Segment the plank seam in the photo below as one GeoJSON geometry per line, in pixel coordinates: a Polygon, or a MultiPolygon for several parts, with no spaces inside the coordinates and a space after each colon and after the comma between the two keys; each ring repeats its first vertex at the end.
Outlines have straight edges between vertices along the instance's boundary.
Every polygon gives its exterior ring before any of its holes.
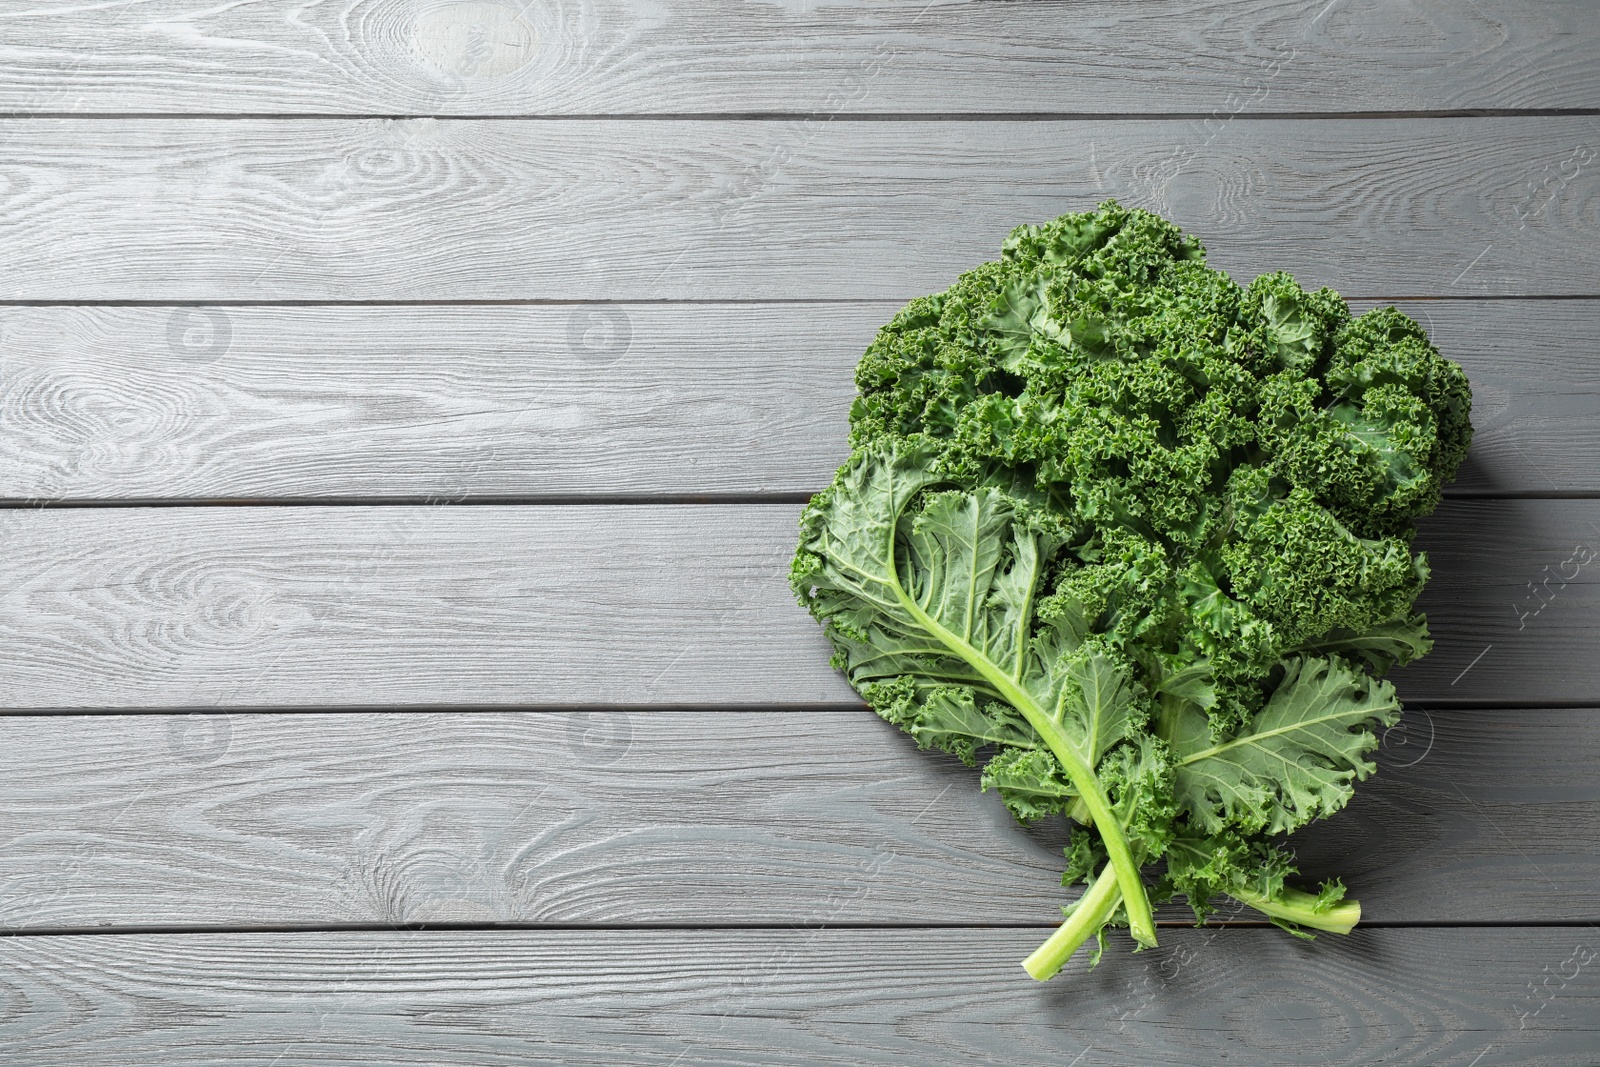
{"type": "MultiPolygon", "coordinates": [[[[8,511],[221,508],[256,509],[287,507],[348,508],[461,507],[540,507],[557,508],[602,506],[659,507],[691,505],[709,507],[796,506],[805,504],[825,486],[819,485],[816,490],[762,493],[676,493],[508,495],[340,496],[318,497],[296,496],[272,497],[150,497],[105,498],[89,497],[0,497],[0,512],[8,511]]],[[[1476,500],[1517,501],[1563,500],[1582,501],[1600,499],[1600,489],[1544,490],[1444,489],[1445,500],[1476,500]]]]}
{"type": "MultiPolygon", "coordinates": [[[[0,308],[187,308],[200,307],[235,308],[395,308],[652,306],[667,307],[872,307],[898,304],[925,294],[918,292],[902,296],[861,298],[801,297],[728,298],[606,298],[364,299],[292,299],[270,300],[213,299],[182,299],[0,298],[0,308]]],[[[1352,293],[1340,294],[1348,303],[1411,303],[1434,302],[1474,303],[1495,302],[1579,302],[1600,300],[1600,294],[1371,294],[1352,293]]]]}
{"type": "Polygon", "coordinates": [[[358,507],[493,506],[568,507],[605,506],[670,506],[683,505],[724,506],[799,505],[811,500],[812,491],[763,493],[565,494],[505,496],[469,496],[446,494],[431,496],[219,498],[0,498],[0,510],[74,510],[83,509],[220,507],[251,508],[290,507],[358,507]]]}
{"type": "MultiPolygon", "coordinates": [[[[1054,930],[1057,924],[1030,922],[1006,923],[799,923],[435,923],[413,924],[297,924],[83,927],[0,930],[0,939],[153,936],[199,936],[251,934],[436,933],[555,932],[724,932],[921,931],[1054,930]]],[[[1446,920],[1417,922],[1393,920],[1362,921],[1357,929],[1431,930],[1570,929],[1600,929],[1593,920],[1577,919],[1552,920],[1446,920]]],[[[1207,924],[1203,929],[1217,931],[1274,929],[1272,922],[1231,921],[1207,924]]],[[[1156,925],[1164,929],[1201,929],[1190,920],[1158,919],[1156,925]]]]}
{"type": "MultiPolygon", "coordinates": [[[[155,705],[130,707],[0,708],[0,718],[75,718],[121,716],[261,715],[272,716],[454,714],[464,715],[587,714],[700,715],[808,714],[859,715],[870,710],[864,703],[812,704],[738,704],[708,705],[666,704],[481,704],[353,705],[155,705]]],[[[1405,707],[1410,710],[1499,712],[1558,711],[1600,713],[1600,698],[1519,702],[1489,698],[1434,698],[1404,698],[1405,707]]]]}
{"type": "MultiPolygon", "coordinates": [[[[0,120],[9,121],[391,121],[536,122],[657,121],[736,122],[823,121],[844,123],[919,122],[1141,122],[1200,121],[1216,118],[1216,109],[1204,111],[1079,112],[1073,111],[916,112],[782,111],[698,112],[523,113],[347,112],[179,112],[29,111],[0,111],[0,120]]],[[[1478,108],[1466,109],[1378,110],[1327,112],[1283,111],[1235,112],[1232,121],[1382,121],[1489,118],[1567,118],[1600,116],[1600,108],[1478,108]]]]}

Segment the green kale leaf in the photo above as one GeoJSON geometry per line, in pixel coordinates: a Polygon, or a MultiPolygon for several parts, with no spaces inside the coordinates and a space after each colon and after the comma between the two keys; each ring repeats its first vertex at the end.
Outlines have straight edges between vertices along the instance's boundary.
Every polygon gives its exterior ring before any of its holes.
{"type": "Polygon", "coordinates": [[[1430,572],[1412,545],[1415,520],[1433,510],[1471,442],[1470,389],[1461,368],[1438,353],[1415,322],[1391,307],[1353,317],[1338,294],[1271,272],[1243,286],[1206,264],[1202,245],[1159,216],[1107,202],[1096,210],[1015,229],[996,260],[963,273],[946,292],[913,300],[878,333],[857,367],[848,462],[804,510],[791,585],[834,644],[834,663],[878,713],[927,747],[961,758],[1019,819],[1070,817],[1069,883],[1087,883],[1060,930],[1025,964],[1035,977],[1048,978],[1086,941],[1124,923],[1141,946],[1155,943],[1150,901],[1183,894],[1202,920],[1213,897],[1232,897],[1290,930],[1348,930],[1360,913],[1335,884],[1314,895],[1286,885],[1293,868],[1276,838],[1340,809],[1371,772],[1377,730],[1396,723],[1401,708],[1383,674],[1429,651],[1426,620],[1412,608],[1430,572]],[[1165,873],[1148,889],[1140,868],[1165,860],[1165,873]]]}

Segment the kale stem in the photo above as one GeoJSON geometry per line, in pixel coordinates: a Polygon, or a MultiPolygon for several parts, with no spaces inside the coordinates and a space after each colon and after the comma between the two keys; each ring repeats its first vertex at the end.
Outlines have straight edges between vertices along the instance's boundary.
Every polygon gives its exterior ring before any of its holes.
{"type": "Polygon", "coordinates": [[[1022,965],[1031,977],[1041,982],[1054,977],[1081,945],[1097,934],[1110,918],[1121,898],[1116,870],[1107,863],[1089,889],[1077,900],[1069,917],[1050,937],[1023,961],[1022,965]]]}
{"type": "Polygon", "coordinates": [[[1127,837],[1112,811],[1110,801],[1092,767],[1074,748],[1071,740],[1056,722],[1022,686],[961,638],[932,618],[904,589],[895,576],[892,588],[904,608],[922,627],[973,668],[1008,702],[1018,710],[1051,749],[1083,802],[1103,842],[1125,898],[1131,936],[1142,946],[1155,947],[1157,943],[1151,906],[1127,837]]]}
{"type": "MultiPolygon", "coordinates": [[[[1130,933],[1138,943],[1146,947],[1155,947],[1157,943],[1151,906],[1144,888],[1139,865],[1101,784],[1091,768],[1073,750],[1069,741],[1053,721],[1030,700],[1016,705],[1054,752],[1087,809],[1108,853],[1108,868],[1112,870],[1126,902],[1130,933]]],[[[1019,690],[1017,695],[1026,698],[1019,690]]]]}
{"type": "MultiPolygon", "coordinates": [[[[1086,892],[1076,901],[1068,918],[1051,936],[1023,961],[1022,965],[1034,979],[1044,981],[1054,977],[1077,950],[1111,918],[1122,898],[1115,869],[1107,863],[1086,892]]],[[[1347,901],[1320,911],[1316,909],[1317,895],[1285,887],[1275,899],[1241,890],[1229,894],[1246,905],[1272,918],[1331,933],[1348,934],[1360,920],[1361,908],[1358,901],[1347,901]]]]}
{"type": "Polygon", "coordinates": [[[1317,895],[1286,887],[1275,897],[1270,898],[1240,890],[1230,890],[1229,895],[1271,918],[1291,922],[1304,927],[1340,934],[1348,934],[1360,920],[1361,908],[1358,901],[1346,901],[1320,911],[1316,910],[1317,895]]]}

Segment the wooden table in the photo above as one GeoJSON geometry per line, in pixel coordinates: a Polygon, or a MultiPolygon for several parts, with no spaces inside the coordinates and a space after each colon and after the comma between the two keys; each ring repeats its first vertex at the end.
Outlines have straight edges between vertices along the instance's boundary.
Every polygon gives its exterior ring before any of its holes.
{"type": "Polygon", "coordinates": [[[15,1065],[579,1064],[1594,1065],[1600,1059],[1600,581],[1600,465],[1600,8],[1545,0],[1077,3],[376,0],[28,4],[0,7],[0,697],[0,940],[0,1060],[15,1065]],[[1357,933],[1304,944],[1268,927],[1194,930],[1166,911],[1160,947],[1032,983],[1016,964],[1059,916],[1062,827],[1018,828],[964,766],[925,754],[859,705],[785,585],[797,508],[842,459],[853,360],[898,305],[994,254],[1009,227],[1113,198],[1169,213],[1239,277],[1285,268],[1362,306],[1399,301],[1473,377],[1478,438],[1459,482],[1425,530],[1436,652],[1399,679],[1410,710],[1349,810],[1296,838],[1307,876],[1342,875],[1367,910],[1357,933]]]}

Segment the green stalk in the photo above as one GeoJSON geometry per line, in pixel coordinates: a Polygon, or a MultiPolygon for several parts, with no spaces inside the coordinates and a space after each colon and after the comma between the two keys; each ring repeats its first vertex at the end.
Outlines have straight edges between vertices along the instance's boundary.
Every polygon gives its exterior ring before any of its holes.
{"type": "Polygon", "coordinates": [[[1119,823],[1112,812],[1110,802],[1092,768],[1077,753],[1060,727],[1016,681],[997,668],[989,659],[928,615],[903,589],[895,575],[894,589],[904,608],[925,628],[973,668],[1021,713],[1056,755],[1102,838],[1127,907],[1130,932],[1139,944],[1154,948],[1157,944],[1152,910],[1141,879],[1139,867],[1119,823]]]}
{"type": "Polygon", "coordinates": [[[1228,894],[1248,906],[1272,918],[1292,922],[1298,925],[1338,934],[1348,934],[1360,920],[1361,908],[1358,901],[1346,901],[1320,911],[1314,909],[1319,898],[1314,894],[1285,887],[1277,898],[1270,898],[1242,890],[1231,890],[1228,894]]]}
{"type": "MultiPolygon", "coordinates": [[[[1119,822],[1112,811],[1109,799],[1094,772],[1072,749],[1069,741],[1054,721],[1030,701],[1016,705],[1057,756],[1087,810],[1105,846],[1121,897],[1126,901],[1131,936],[1142,946],[1155,947],[1157,943],[1152,910],[1141,877],[1140,868],[1119,822]]],[[[1027,696],[1018,688],[1018,695],[1027,696]]]]}
{"type": "Polygon", "coordinates": [[[1085,893],[1078,900],[1070,916],[1051,936],[1023,961],[1022,966],[1035,980],[1044,981],[1054,977],[1080,946],[1097,933],[1110,918],[1121,898],[1116,871],[1108,863],[1085,893]]]}
{"type": "MultiPolygon", "coordinates": [[[[899,579],[895,547],[899,514],[889,526],[886,556],[889,583],[900,605],[923,627],[995,687],[996,691],[1017,709],[1046,742],[1063,767],[1100,834],[1126,906],[1131,936],[1144,947],[1155,947],[1157,943],[1152,911],[1139,869],[1121,825],[1112,812],[1110,801],[1092,768],[1075,750],[1055,720],[1013,679],[966,641],[936,621],[907,593],[899,579]]],[[[1019,635],[1019,650],[1026,634],[1019,635]]]]}
{"type": "MultiPolygon", "coordinates": [[[[1023,961],[1023,967],[1037,980],[1044,981],[1054,976],[1075,952],[1109,920],[1122,898],[1113,867],[1107,865],[1076,904],[1070,916],[1044,943],[1023,961]]],[[[1319,898],[1314,894],[1286,887],[1276,899],[1240,890],[1228,894],[1246,905],[1272,918],[1331,933],[1348,934],[1360,921],[1361,909],[1359,901],[1347,901],[1318,912],[1315,906],[1319,898]]]]}

